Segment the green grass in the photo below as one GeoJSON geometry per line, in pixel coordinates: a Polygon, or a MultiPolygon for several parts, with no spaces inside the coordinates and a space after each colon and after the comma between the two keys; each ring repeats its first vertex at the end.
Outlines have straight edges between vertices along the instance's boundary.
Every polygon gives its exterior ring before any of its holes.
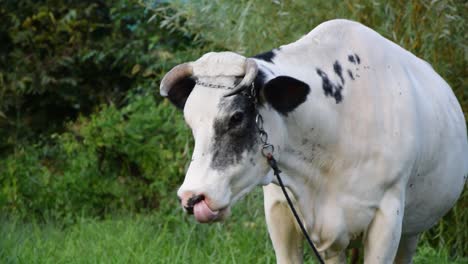
{"type": "MultiPolygon", "coordinates": [[[[274,253],[266,229],[263,213],[261,191],[257,190],[234,207],[232,216],[227,222],[210,225],[199,225],[191,218],[183,214],[181,209],[177,208],[163,212],[145,215],[116,216],[103,220],[85,218],[72,225],[65,227],[52,223],[38,224],[32,221],[26,223],[5,218],[0,223],[0,263],[190,263],[275,263],[274,253]]],[[[468,263],[468,258],[451,260],[447,252],[426,246],[421,246],[415,259],[415,263],[468,263]]],[[[305,254],[306,263],[312,263],[310,250],[306,249],[305,254]]]]}

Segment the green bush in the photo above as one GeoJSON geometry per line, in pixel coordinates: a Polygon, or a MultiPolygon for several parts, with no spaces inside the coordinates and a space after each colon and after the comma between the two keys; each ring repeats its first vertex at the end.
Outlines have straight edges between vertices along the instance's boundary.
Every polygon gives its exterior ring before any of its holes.
{"type": "Polygon", "coordinates": [[[45,199],[47,199],[47,192],[43,187],[44,183],[48,182],[50,178],[50,173],[45,167],[41,165],[41,156],[38,149],[34,146],[28,147],[20,147],[16,148],[15,152],[7,158],[0,161],[0,166],[3,170],[0,170],[0,208],[2,212],[7,212],[24,216],[35,215],[36,211],[34,209],[42,208],[45,199]]]}
{"type": "Polygon", "coordinates": [[[191,35],[175,30],[166,30],[159,27],[160,18],[136,1],[94,1],[44,0],[40,1],[6,1],[0,8],[0,15],[6,19],[0,26],[0,153],[0,211],[17,214],[23,217],[41,217],[74,220],[77,215],[105,216],[107,212],[121,210],[140,211],[159,207],[160,199],[180,181],[187,158],[190,139],[184,129],[181,118],[172,119],[180,114],[152,94],[159,85],[159,76],[177,61],[193,58],[191,35]]]}
{"type": "Polygon", "coordinates": [[[121,0],[103,1],[85,1],[55,0],[27,1],[5,0],[0,7],[0,16],[2,20],[0,27],[0,138],[0,155],[11,152],[15,145],[29,139],[34,141],[38,134],[47,134],[63,131],[63,124],[76,118],[80,115],[88,115],[95,111],[101,104],[113,104],[119,107],[125,104],[126,92],[138,86],[155,86],[155,77],[161,73],[173,56],[174,51],[190,47],[190,38],[177,31],[169,32],[158,27],[159,20],[157,16],[148,22],[154,14],[134,1],[121,0]]]}
{"type": "Polygon", "coordinates": [[[137,211],[159,208],[162,197],[173,196],[176,185],[183,179],[186,163],[191,153],[191,137],[186,128],[179,111],[169,106],[167,102],[155,105],[151,95],[133,95],[128,106],[118,109],[113,105],[103,107],[100,112],[88,118],[81,118],[70,126],[70,132],[54,135],[54,145],[38,145],[20,148],[12,155],[0,162],[0,167],[6,168],[0,172],[0,208],[4,211],[27,217],[35,215],[41,217],[67,219],[72,220],[79,215],[103,216],[107,213],[120,210],[137,211]]]}

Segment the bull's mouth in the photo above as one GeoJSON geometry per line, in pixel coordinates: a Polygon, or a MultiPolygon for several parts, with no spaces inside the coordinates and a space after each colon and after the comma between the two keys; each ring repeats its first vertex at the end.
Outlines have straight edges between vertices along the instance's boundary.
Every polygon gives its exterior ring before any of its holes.
{"type": "Polygon", "coordinates": [[[230,207],[225,207],[221,209],[217,210],[212,210],[208,205],[205,200],[203,200],[194,205],[193,209],[193,213],[196,220],[201,223],[210,223],[223,220],[227,217],[230,211],[230,207]]]}

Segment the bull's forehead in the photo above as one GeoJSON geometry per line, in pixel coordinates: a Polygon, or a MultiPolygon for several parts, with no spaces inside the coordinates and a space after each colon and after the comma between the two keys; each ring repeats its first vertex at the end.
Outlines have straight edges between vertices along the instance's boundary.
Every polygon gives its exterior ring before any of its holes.
{"type": "Polygon", "coordinates": [[[207,125],[208,123],[212,123],[215,118],[220,115],[222,110],[219,103],[228,91],[227,89],[217,88],[213,88],[200,85],[196,85],[190,95],[187,99],[184,109],[184,117],[188,125],[193,129],[197,129],[198,127],[207,125]]]}
{"type": "Polygon", "coordinates": [[[187,123],[191,126],[202,120],[204,121],[212,119],[220,114],[225,107],[222,107],[234,97],[225,97],[223,96],[230,92],[229,88],[232,88],[241,81],[241,77],[233,76],[227,76],[197,76],[195,77],[200,84],[196,84],[191,93],[187,99],[184,109],[184,115],[187,123]]]}

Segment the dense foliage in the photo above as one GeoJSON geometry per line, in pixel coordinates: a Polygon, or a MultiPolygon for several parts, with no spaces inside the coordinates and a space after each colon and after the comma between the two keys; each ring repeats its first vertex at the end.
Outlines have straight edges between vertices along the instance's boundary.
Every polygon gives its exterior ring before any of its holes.
{"type": "MultiPolygon", "coordinates": [[[[191,137],[178,111],[155,94],[162,74],[177,63],[195,59],[208,50],[233,50],[249,56],[295,40],[325,20],[339,17],[359,20],[429,62],[452,86],[467,115],[468,111],[468,95],[466,47],[466,21],[467,5],[455,0],[431,1],[338,1],[275,1],[263,0],[137,1],[115,0],[87,1],[57,0],[25,1],[1,0],[0,12],[0,102],[0,212],[24,217],[52,218],[72,223],[79,215],[104,217],[108,212],[163,209],[163,204],[175,204],[174,189],[181,182],[191,151],[191,137]]],[[[466,254],[468,250],[468,212],[468,196],[466,190],[464,197],[442,223],[428,233],[424,242],[434,245],[449,245],[449,253],[466,254]]]]}
{"type": "Polygon", "coordinates": [[[0,210],[26,217],[34,216],[73,220],[78,214],[104,216],[106,212],[122,209],[137,210],[157,208],[160,200],[175,184],[183,173],[190,140],[181,122],[174,123],[171,117],[180,114],[166,104],[154,105],[153,94],[158,84],[156,76],[165,71],[175,57],[172,52],[179,51],[177,59],[184,58],[183,50],[192,46],[185,34],[158,28],[159,18],[138,3],[125,1],[65,1],[10,1],[0,7],[0,13],[9,19],[0,25],[3,48],[0,52],[1,74],[0,113],[1,129],[0,156],[0,210]]]}
{"type": "Polygon", "coordinates": [[[154,77],[162,71],[173,51],[182,49],[190,45],[189,39],[176,32],[170,34],[158,27],[159,20],[155,17],[151,23],[146,22],[154,14],[135,2],[122,1],[76,1],[66,0],[16,1],[10,0],[0,4],[0,16],[2,20],[0,27],[0,122],[2,126],[0,148],[0,154],[11,150],[20,141],[34,137],[44,132],[48,134],[55,131],[60,131],[65,121],[73,120],[79,115],[87,115],[95,111],[101,104],[123,105],[128,91],[133,88],[157,86],[157,81],[154,77]]]}

